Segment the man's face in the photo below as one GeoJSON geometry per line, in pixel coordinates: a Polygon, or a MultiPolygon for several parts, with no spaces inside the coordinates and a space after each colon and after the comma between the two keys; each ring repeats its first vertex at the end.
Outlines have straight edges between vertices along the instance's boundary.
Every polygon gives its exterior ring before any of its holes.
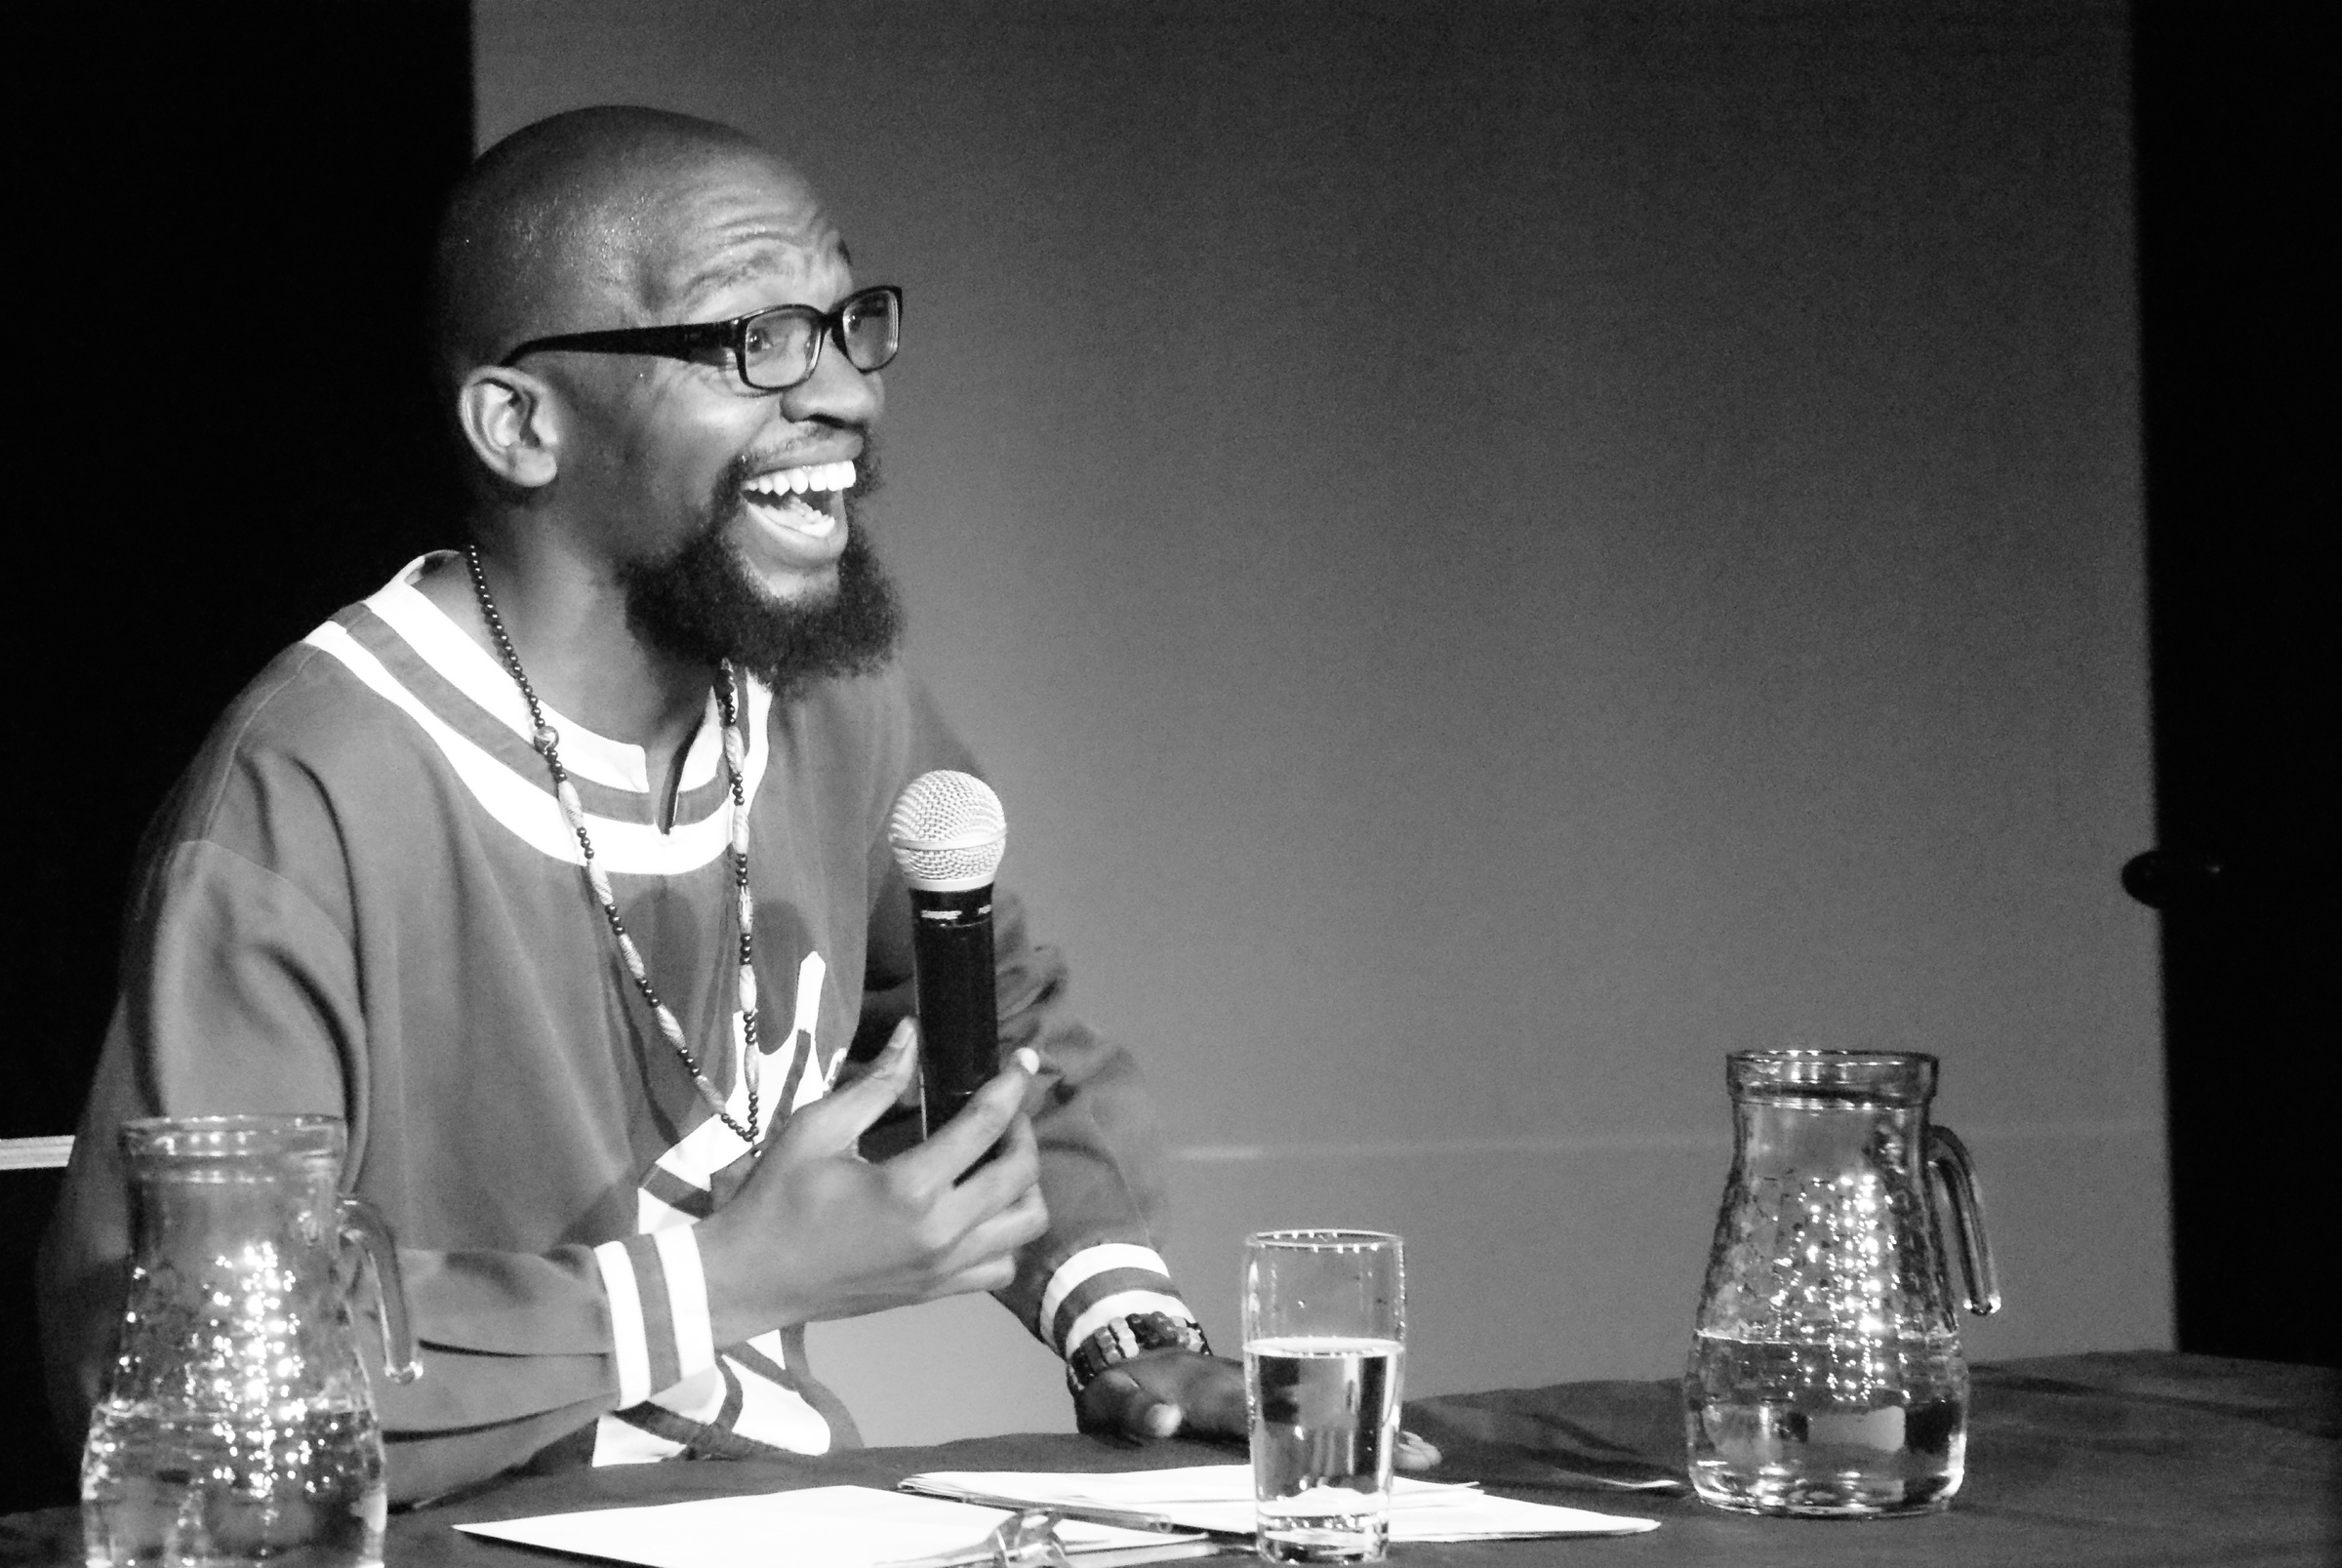
{"type": "MultiPolygon", "coordinates": [[[[779,686],[799,676],[869,667],[893,646],[896,624],[892,593],[861,541],[853,503],[869,489],[869,433],[884,404],[880,376],[859,372],[830,342],[810,381],[781,393],[747,387],[727,353],[700,362],[650,356],[568,355],[554,368],[569,420],[558,480],[563,507],[626,586],[629,619],[652,640],[693,657],[734,657],[779,686]]],[[[808,189],[790,171],[745,155],[705,162],[661,184],[614,237],[609,322],[580,322],[578,327],[719,321],[784,302],[831,308],[854,288],[844,249],[808,189]]]]}

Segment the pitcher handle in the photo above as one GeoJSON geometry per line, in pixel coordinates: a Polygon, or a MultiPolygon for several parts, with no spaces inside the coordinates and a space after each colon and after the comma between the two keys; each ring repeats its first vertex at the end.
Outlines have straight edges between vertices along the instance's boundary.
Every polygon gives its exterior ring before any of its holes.
{"type": "Polygon", "coordinates": [[[402,1385],[414,1382],[422,1373],[395,1242],[385,1221],[370,1203],[352,1195],[340,1199],[340,1232],[344,1241],[356,1242],[373,1266],[384,1352],[384,1369],[391,1382],[402,1385]]]}
{"type": "Polygon", "coordinates": [[[1969,1310],[1977,1316],[1989,1315],[2000,1309],[2001,1298],[1996,1269],[1985,1231],[1981,1201],[1971,1159],[1961,1140],[1950,1128],[1935,1124],[1928,1128],[1926,1153],[1927,1165],[1944,1185],[1959,1244],[1969,1310]]]}

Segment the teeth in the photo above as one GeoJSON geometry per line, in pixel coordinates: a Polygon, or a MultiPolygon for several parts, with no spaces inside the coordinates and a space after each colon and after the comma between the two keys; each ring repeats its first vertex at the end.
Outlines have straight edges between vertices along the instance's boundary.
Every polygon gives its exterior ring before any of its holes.
{"type": "Polygon", "coordinates": [[[854,462],[847,461],[798,467],[761,475],[747,482],[746,490],[778,498],[814,492],[827,493],[846,490],[855,483],[857,469],[854,462]]]}

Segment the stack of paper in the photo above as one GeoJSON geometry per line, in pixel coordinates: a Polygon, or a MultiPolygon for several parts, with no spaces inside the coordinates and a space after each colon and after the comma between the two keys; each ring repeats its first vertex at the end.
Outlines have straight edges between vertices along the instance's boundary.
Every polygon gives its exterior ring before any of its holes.
{"type": "MultiPolygon", "coordinates": [[[[902,1484],[908,1490],[999,1507],[1048,1507],[1126,1522],[1250,1536],[1255,1528],[1252,1471],[1247,1465],[1232,1465],[1097,1474],[958,1471],[912,1476],[902,1484]]],[[[1658,1521],[1491,1497],[1470,1484],[1444,1484],[1400,1477],[1394,1479],[1390,1523],[1393,1543],[1423,1543],[1557,1536],[1631,1534],[1656,1529],[1658,1521]]]]}
{"type": "MultiPolygon", "coordinates": [[[[842,1485],[632,1508],[622,1508],[456,1526],[467,1533],[652,1568],[707,1568],[712,1564],[752,1563],[804,1568],[946,1568],[992,1562],[991,1533],[1009,1514],[1003,1510],[869,1488],[842,1485]]],[[[1210,1551],[1213,1544],[1195,1534],[1172,1535],[1068,1520],[1057,1526],[1060,1543],[1076,1563],[1096,1568],[1210,1551]]]]}

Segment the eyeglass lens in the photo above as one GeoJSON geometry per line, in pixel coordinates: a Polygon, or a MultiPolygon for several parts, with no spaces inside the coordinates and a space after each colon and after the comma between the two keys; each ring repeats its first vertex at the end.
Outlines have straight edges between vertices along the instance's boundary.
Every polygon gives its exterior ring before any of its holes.
{"type": "Polygon", "coordinates": [[[899,318],[893,295],[879,290],[846,300],[832,318],[802,304],[778,307],[748,321],[744,337],[744,371],[752,384],[780,389],[798,383],[810,374],[823,333],[835,321],[837,338],[850,363],[866,372],[882,368],[896,354],[899,339],[899,318]]]}

